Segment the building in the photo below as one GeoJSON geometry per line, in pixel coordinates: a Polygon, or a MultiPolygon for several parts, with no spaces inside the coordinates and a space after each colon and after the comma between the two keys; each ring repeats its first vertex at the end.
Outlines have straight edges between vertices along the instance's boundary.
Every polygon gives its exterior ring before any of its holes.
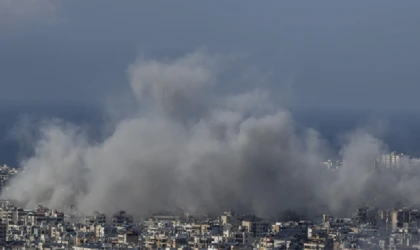
{"type": "Polygon", "coordinates": [[[129,216],[125,211],[120,211],[116,213],[115,213],[112,218],[112,223],[117,224],[129,224],[133,223],[133,218],[130,214],[129,216]]]}
{"type": "Polygon", "coordinates": [[[242,227],[246,228],[247,232],[248,232],[254,237],[261,237],[268,232],[269,228],[269,223],[261,219],[254,215],[249,215],[251,216],[246,216],[242,218],[242,227]]]}
{"type": "Polygon", "coordinates": [[[0,220],[0,241],[5,241],[7,240],[8,228],[8,222],[6,221],[0,220]]]}

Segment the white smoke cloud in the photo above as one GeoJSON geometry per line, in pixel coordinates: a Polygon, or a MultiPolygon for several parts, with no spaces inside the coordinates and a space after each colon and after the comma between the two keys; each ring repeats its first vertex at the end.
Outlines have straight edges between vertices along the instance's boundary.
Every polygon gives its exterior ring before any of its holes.
{"type": "Polygon", "coordinates": [[[345,209],[354,210],[359,205],[363,204],[367,190],[366,187],[374,174],[375,174],[369,166],[373,164],[378,156],[385,150],[381,141],[375,138],[370,134],[359,130],[350,135],[348,141],[343,147],[340,153],[344,161],[345,166],[341,168],[337,175],[330,183],[330,192],[331,196],[329,200],[329,206],[336,211],[341,211],[345,209]]]}
{"type": "Polygon", "coordinates": [[[111,135],[100,142],[90,142],[80,128],[65,123],[55,122],[42,126],[40,139],[36,145],[35,154],[21,164],[28,171],[14,179],[3,197],[16,200],[30,207],[40,204],[63,210],[74,203],[84,214],[97,210],[110,213],[123,208],[134,215],[141,215],[162,210],[173,210],[179,207],[194,211],[217,211],[230,208],[254,212],[261,215],[274,216],[286,209],[310,209],[313,213],[324,207],[337,213],[356,206],[372,195],[382,196],[385,186],[397,187],[389,197],[394,198],[402,194],[418,183],[419,178],[413,177],[408,182],[401,182],[401,178],[391,178],[389,174],[375,175],[367,166],[385,150],[382,142],[366,132],[358,131],[350,135],[341,152],[347,165],[334,174],[323,171],[319,164],[327,156],[328,147],[316,131],[304,128],[295,123],[290,113],[273,105],[266,91],[258,88],[232,94],[214,91],[220,76],[227,69],[225,57],[211,56],[200,51],[172,61],[138,60],[128,68],[130,85],[139,107],[139,114],[120,119],[111,135]]]}

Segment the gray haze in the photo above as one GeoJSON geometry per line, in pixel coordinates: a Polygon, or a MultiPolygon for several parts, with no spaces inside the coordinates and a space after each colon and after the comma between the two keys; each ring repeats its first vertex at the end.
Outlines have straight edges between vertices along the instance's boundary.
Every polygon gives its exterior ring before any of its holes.
{"type": "Polygon", "coordinates": [[[0,0],[0,83],[2,87],[0,99],[3,103],[48,104],[99,104],[113,96],[116,91],[128,91],[124,71],[128,62],[135,60],[139,54],[152,58],[176,58],[203,46],[218,53],[247,53],[251,62],[267,71],[270,87],[278,92],[287,92],[287,105],[300,108],[361,109],[387,111],[415,110],[420,103],[417,94],[420,90],[419,80],[420,34],[418,30],[420,23],[420,2],[415,0],[401,1],[389,1],[385,0],[340,2],[336,1],[287,2],[279,1],[206,1],[170,1],[88,1],[80,0],[64,1],[42,0],[0,0]]]}
{"type": "Polygon", "coordinates": [[[60,121],[48,122],[41,126],[41,138],[36,142],[35,155],[22,162],[27,171],[14,179],[3,197],[14,199],[29,207],[44,204],[52,208],[67,209],[73,203],[83,214],[98,210],[108,213],[123,209],[138,216],[153,212],[180,208],[198,212],[214,212],[232,208],[267,216],[276,216],[279,212],[289,208],[304,212],[315,213],[325,208],[337,214],[344,214],[375,197],[380,205],[392,205],[404,198],[415,204],[419,201],[413,189],[420,184],[420,174],[417,169],[410,176],[399,176],[394,173],[375,173],[369,167],[381,153],[386,153],[386,148],[380,140],[360,128],[347,136],[339,153],[345,161],[345,167],[334,173],[323,171],[319,163],[328,157],[329,149],[326,143],[315,130],[303,128],[295,122],[289,112],[273,105],[265,89],[257,87],[230,94],[220,94],[216,89],[219,77],[233,70],[237,77],[242,77],[242,72],[235,68],[235,57],[209,54],[198,51],[176,59],[163,61],[138,59],[128,67],[128,79],[136,102],[137,112],[116,122],[115,130],[101,142],[90,142],[81,128],[60,121]]]}
{"type": "Polygon", "coordinates": [[[379,154],[387,152],[387,146],[367,128],[356,128],[344,137],[339,154],[347,163],[340,171],[333,173],[322,172],[319,163],[329,157],[332,149],[319,133],[296,122],[289,108],[312,109],[363,109],[381,111],[413,111],[419,104],[420,15],[420,1],[381,1],[359,2],[315,1],[302,3],[273,1],[185,2],[94,1],[0,0],[0,105],[44,105],[73,104],[105,106],[111,117],[103,125],[108,133],[98,141],[91,141],[85,129],[65,121],[45,121],[39,126],[40,137],[28,143],[34,147],[34,155],[21,161],[26,173],[13,180],[11,187],[2,197],[14,199],[30,207],[40,203],[58,209],[65,209],[74,203],[84,214],[97,210],[109,213],[122,208],[137,216],[161,210],[171,210],[181,207],[191,211],[217,211],[230,208],[251,211],[261,215],[274,216],[281,210],[290,208],[315,213],[325,208],[335,213],[347,213],[367,200],[375,200],[383,206],[391,206],[400,200],[420,205],[415,191],[420,184],[420,174],[417,168],[408,173],[375,172],[368,167],[379,154]]]}

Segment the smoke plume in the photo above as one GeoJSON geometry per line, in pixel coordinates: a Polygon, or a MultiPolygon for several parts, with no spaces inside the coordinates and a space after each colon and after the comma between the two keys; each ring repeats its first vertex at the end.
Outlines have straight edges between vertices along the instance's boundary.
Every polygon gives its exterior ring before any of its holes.
{"type": "Polygon", "coordinates": [[[380,173],[370,166],[386,149],[382,142],[370,134],[361,130],[349,134],[340,152],[345,163],[343,167],[335,171],[327,171],[319,165],[327,156],[330,151],[327,144],[316,131],[298,125],[288,111],[274,105],[268,91],[257,87],[234,93],[218,91],[220,77],[229,69],[230,58],[196,52],[171,61],[139,60],[130,66],[128,71],[130,86],[138,108],[136,113],[118,121],[111,135],[99,142],[91,142],[82,129],[74,125],[59,121],[47,123],[40,128],[41,136],[36,144],[33,156],[23,161],[22,165],[27,171],[13,179],[3,197],[17,200],[29,208],[41,203],[51,208],[62,209],[74,204],[80,211],[88,214],[95,210],[110,213],[123,209],[137,216],[159,211],[183,208],[189,211],[213,212],[230,209],[252,212],[262,216],[275,216],[288,208],[313,213],[326,210],[337,213],[347,213],[373,196],[380,202],[391,204],[402,197],[414,203],[419,202],[413,189],[419,186],[419,172],[413,169],[411,175],[398,175],[385,171],[380,173]]]}

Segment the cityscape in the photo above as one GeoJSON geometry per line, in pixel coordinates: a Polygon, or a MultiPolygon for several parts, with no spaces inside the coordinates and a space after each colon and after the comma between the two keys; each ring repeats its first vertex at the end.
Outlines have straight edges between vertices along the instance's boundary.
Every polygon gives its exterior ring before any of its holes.
{"type": "Polygon", "coordinates": [[[381,250],[420,250],[420,1],[319,1],[238,0],[222,1],[0,0],[0,250],[381,250]]]}
{"type": "MultiPolygon", "coordinates": [[[[20,207],[9,200],[2,199],[0,203],[0,244],[5,249],[49,249],[53,250],[66,249],[169,249],[254,249],[269,250],[292,249],[376,249],[380,250],[397,249],[420,249],[420,209],[416,207],[399,204],[385,209],[369,203],[361,204],[349,217],[337,217],[327,211],[311,219],[306,218],[291,210],[285,211],[277,220],[269,219],[263,214],[257,215],[237,212],[230,210],[218,214],[190,213],[182,209],[175,212],[160,212],[137,218],[125,211],[116,211],[110,215],[95,211],[90,214],[81,214],[74,205],[62,211],[51,209],[40,204],[36,207],[30,208],[20,207]]],[[[394,171],[419,167],[417,160],[406,155],[393,152],[378,157],[372,165],[366,167],[384,168],[394,171]]],[[[5,166],[0,167],[1,177],[1,190],[7,190],[9,181],[26,170],[5,166]]],[[[334,172],[347,166],[342,160],[328,160],[320,164],[328,171],[334,172]]]]}

